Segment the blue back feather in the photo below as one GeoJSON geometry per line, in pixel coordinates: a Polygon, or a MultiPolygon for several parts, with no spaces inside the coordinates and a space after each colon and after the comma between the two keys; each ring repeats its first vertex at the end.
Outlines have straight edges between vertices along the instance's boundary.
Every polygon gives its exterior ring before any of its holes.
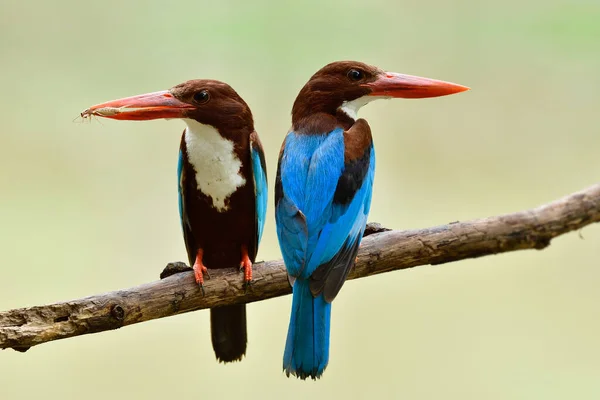
{"type": "Polygon", "coordinates": [[[287,136],[280,167],[283,190],[285,194],[276,210],[280,243],[288,271],[293,277],[299,277],[299,271],[302,270],[301,277],[307,279],[319,265],[332,259],[340,250],[348,238],[352,243],[362,234],[370,206],[375,163],[375,155],[372,147],[369,169],[363,183],[349,204],[333,204],[333,197],[340,177],[344,168],[344,138],[342,129],[337,129],[328,134],[322,135],[299,135],[293,132],[287,136]],[[292,219],[294,206],[304,213],[306,228],[301,228],[302,221],[292,219]],[[302,252],[307,268],[297,265],[299,261],[289,255],[302,252]]]}
{"type": "MultiPolygon", "coordinates": [[[[276,217],[278,221],[278,233],[285,258],[286,253],[301,251],[304,256],[302,261],[306,261],[317,244],[322,227],[326,224],[331,214],[332,204],[336,186],[344,167],[344,153],[343,130],[337,129],[328,134],[322,135],[299,135],[293,132],[287,135],[284,151],[284,155],[280,163],[282,184],[284,193],[284,203],[280,203],[276,210],[276,217]],[[290,218],[285,206],[288,202],[301,211],[305,217],[305,221],[297,221],[290,218]],[[304,233],[304,237],[298,238],[286,237],[289,232],[279,228],[290,224],[294,225],[305,224],[305,227],[298,226],[295,230],[304,233]],[[287,248],[293,245],[293,249],[287,248]]],[[[298,277],[302,269],[302,278],[306,279],[310,276],[316,267],[309,269],[305,269],[297,264],[298,260],[286,259],[286,266],[291,276],[298,277]]]]}
{"type": "Polygon", "coordinates": [[[357,240],[360,241],[365,228],[370,207],[375,166],[375,157],[374,150],[371,149],[370,165],[365,179],[362,185],[349,204],[332,204],[328,222],[322,227],[317,244],[311,253],[308,262],[308,269],[314,271],[321,264],[330,260],[339,252],[346,241],[352,244],[357,240]]]}
{"type": "Polygon", "coordinates": [[[370,160],[364,180],[349,202],[333,202],[338,183],[346,167],[344,157],[345,148],[343,129],[337,129],[325,135],[304,135],[290,132],[286,138],[283,154],[279,164],[283,196],[278,200],[275,212],[278,237],[288,274],[294,278],[292,309],[284,357],[284,369],[288,375],[293,374],[303,378],[309,377],[318,378],[323,372],[328,363],[331,301],[341,286],[348,270],[352,264],[354,255],[364,231],[370,206],[375,164],[374,149],[370,147],[370,160]],[[327,273],[331,275],[329,281],[327,275],[319,276],[322,292],[314,292],[310,278],[317,269],[330,262],[327,273]]]}

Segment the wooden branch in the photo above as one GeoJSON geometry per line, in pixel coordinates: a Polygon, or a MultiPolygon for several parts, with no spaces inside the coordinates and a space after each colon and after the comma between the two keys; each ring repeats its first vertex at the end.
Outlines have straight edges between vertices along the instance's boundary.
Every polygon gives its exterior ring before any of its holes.
{"type": "MultiPolygon", "coordinates": [[[[190,271],[175,274],[158,281],[131,288],[60,303],[12,310],[0,313],[0,348],[24,351],[30,347],[49,341],[114,329],[149,320],[217,306],[258,301],[291,293],[282,260],[257,263],[254,273],[254,285],[247,292],[243,289],[241,274],[232,270],[211,270],[211,279],[206,282],[206,295],[202,295],[190,271]]],[[[420,265],[434,265],[492,254],[525,249],[542,249],[549,245],[552,238],[600,221],[600,183],[549,204],[527,211],[464,222],[457,222],[432,228],[410,231],[390,231],[375,225],[369,225],[368,236],[362,241],[356,266],[350,274],[349,280],[420,265]]]]}

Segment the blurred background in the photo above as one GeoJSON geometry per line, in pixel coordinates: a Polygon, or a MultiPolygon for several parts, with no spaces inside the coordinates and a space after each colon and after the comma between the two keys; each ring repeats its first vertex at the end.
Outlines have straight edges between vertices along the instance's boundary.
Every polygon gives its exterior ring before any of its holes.
{"type": "MultiPolygon", "coordinates": [[[[361,110],[374,132],[378,161],[371,220],[396,229],[413,229],[527,209],[589,186],[599,180],[600,36],[600,4],[597,0],[503,1],[308,1],[288,3],[264,1],[0,1],[0,310],[72,299],[156,280],[165,263],[186,258],[177,211],[176,160],[183,124],[179,121],[123,122],[105,120],[82,123],[76,119],[80,111],[102,101],[163,89],[193,78],[213,78],[229,82],[251,106],[267,155],[270,183],[273,188],[278,150],[290,123],[291,105],[300,88],[316,70],[332,60],[356,59],[393,71],[447,80],[470,86],[472,91],[456,96],[416,101],[403,100],[375,102],[361,110]]],[[[333,305],[331,360],[324,377],[316,383],[288,379],[280,370],[291,301],[288,296],[248,306],[249,348],[244,362],[225,366],[216,363],[210,342],[208,312],[197,312],[144,323],[119,330],[44,344],[23,354],[10,350],[0,352],[0,399],[54,398],[282,398],[531,399],[599,398],[600,394],[600,229],[598,224],[556,239],[547,250],[521,252],[391,273],[347,283],[333,305]]],[[[268,222],[258,259],[279,259],[271,197],[268,222]]]]}

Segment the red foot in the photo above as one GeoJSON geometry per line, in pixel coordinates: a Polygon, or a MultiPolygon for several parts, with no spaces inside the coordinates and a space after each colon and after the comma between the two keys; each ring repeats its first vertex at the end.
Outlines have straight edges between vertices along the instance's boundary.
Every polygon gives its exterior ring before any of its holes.
{"type": "Polygon", "coordinates": [[[244,268],[244,282],[246,286],[250,285],[252,280],[252,263],[249,258],[247,248],[244,244],[241,249],[242,251],[242,260],[240,263],[240,270],[244,268]]]}
{"type": "Polygon", "coordinates": [[[208,270],[204,265],[202,261],[203,254],[203,250],[199,249],[197,252],[196,259],[193,268],[194,273],[196,282],[201,287],[203,287],[204,281],[204,273],[210,278],[208,270]]]}

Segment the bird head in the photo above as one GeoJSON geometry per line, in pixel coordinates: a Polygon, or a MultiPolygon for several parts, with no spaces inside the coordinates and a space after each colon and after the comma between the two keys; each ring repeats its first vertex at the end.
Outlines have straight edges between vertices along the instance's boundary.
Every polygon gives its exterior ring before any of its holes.
{"type": "Polygon", "coordinates": [[[372,100],[386,98],[423,98],[443,96],[469,90],[465,86],[437,80],[385,71],[376,67],[354,61],[339,61],[328,64],[315,73],[304,86],[297,97],[292,110],[292,117],[294,125],[303,118],[315,113],[321,112],[334,115],[342,113],[355,120],[358,110],[372,100]]]}
{"type": "Polygon", "coordinates": [[[177,118],[187,120],[191,119],[203,124],[212,126],[220,130],[237,129],[244,127],[253,129],[253,121],[251,111],[243,99],[228,85],[222,82],[214,80],[191,80],[175,86],[168,90],[144,94],[115,100],[92,106],[81,113],[81,117],[97,116],[120,120],[136,120],[169,119],[177,118]]]}

